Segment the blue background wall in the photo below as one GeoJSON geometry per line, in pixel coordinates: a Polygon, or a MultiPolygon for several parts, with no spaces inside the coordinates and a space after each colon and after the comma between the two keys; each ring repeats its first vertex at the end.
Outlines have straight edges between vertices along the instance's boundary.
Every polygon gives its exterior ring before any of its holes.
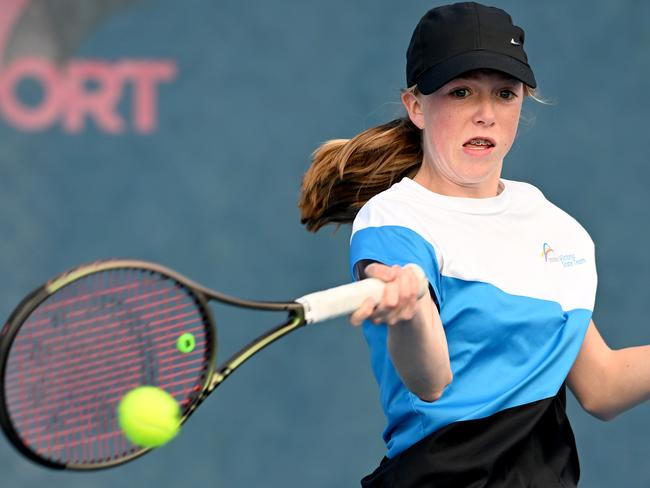
{"type": "MultiPolygon", "coordinates": [[[[109,136],[90,122],[80,134],[67,134],[58,123],[38,132],[22,132],[6,120],[0,125],[0,316],[6,317],[24,294],[63,269],[98,258],[120,256],[158,261],[224,292],[249,298],[284,299],[347,281],[347,227],[308,235],[300,225],[296,205],[300,183],[312,151],[326,139],[348,137],[400,114],[399,89],[403,87],[404,54],[412,29],[423,13],[440,2],[355,0],[302,1],[150,0],[122,3],[68,48],[67,59],[163,58],[176,60],[177,78],[159,86],[158,129],[147,135],[132,130],[109,136]]],[[[521,127],[517,142],[506,161],[504,177],[533,182],[588,229],[596,243],[600,282],[594,319],[612,348],[650,342],[650,330],[643,307],[648,303],[650,175],[647,114],[650,67],[650,3],[640,0],[618,0],[522,2],[494,1],[526,29],[527,50],[543,95],[556,103],[549,106],[526,102],[526,117],[535,120],[521,127]]],[[[198,486],[351,487],[376,465],[385,451],[380,436],[384,423],[361,332],[340,320],[299,332],[256,357],[203,406],[170,445],[122,468],[91,474],[53,473],[22,459],[3,439],[0,443],[0,485],[18,487],[198,486]]],[[[571,400],[569,408],[583,465],[583,487],[649,487],[650,470],[645,447],[650,436],[650,405],[641,406],[606,424],[590,417],[571,400]]],[[[218,308],[223,358],[275,320],[270,316],[218,308]]],[[[65,2],[52,15],[72,20],[81,2],[65,2]]],[[[25,98],[38,97],[38,87],[27,81],[20,87],[25,98]]],[[[120,108],[127,115],[131,91],[120,108]]]]}

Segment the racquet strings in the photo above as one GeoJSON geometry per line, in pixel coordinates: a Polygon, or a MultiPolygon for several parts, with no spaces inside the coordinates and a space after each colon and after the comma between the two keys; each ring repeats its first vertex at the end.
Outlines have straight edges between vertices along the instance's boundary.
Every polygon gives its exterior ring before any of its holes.
{"type": "Polygon", "coordinates": [[[14,338],[5,369],[5,401],[9,417],[16,433],[26,447],[41,458],[60,464],[89,465],[108,462],[136,454],[141,448],[133,445],[124,437],[117,423],[116,408],[124,393],[138,386],[153,385],[164,389],[178,401],[184,414],[202,390],[207,380],[215,338],[211,326],[195,296],[175,281],[155,272],[135,269],[113,269],[90,274],[70,283],[47,298],[31,313],[14,338]],[[196,343],[191,351],[176,346],[178,338],[187,332],[193,335],[196,343]]]}

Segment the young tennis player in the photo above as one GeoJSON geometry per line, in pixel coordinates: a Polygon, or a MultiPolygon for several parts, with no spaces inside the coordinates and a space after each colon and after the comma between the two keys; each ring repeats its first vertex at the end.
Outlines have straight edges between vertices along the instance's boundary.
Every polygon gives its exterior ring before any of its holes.
{"type": "Polygon", "coordinates": [[[650,346],[612,351],[604,342],[591,319],[597,283],[593,240],[572,217],[549,202],[534,185],[501,178],[503,161],[514,141],[524,97],[535,96],[536,81],[524,50],[524,33],[503,10],[469,2],[438,7],[426,13],[415,29],[407,53],[407,88],[401,95],[408,116],[368,130],[349,140],[330,140],[314,153],[313,163],[304,179],[300,204],[303,222],[311,232],[326,224],[353,222],[350,257],[354,277],[373,276],[389,283],[379,305],[368,301],[350,317],[354,324],[363,323],[387,424],[384,434],[388,452],[378,468],[362,480],[363,487],[570,487],[578,485],[579,466],[573,434],[565,413],[565,384],[569,387],[587,412],[606,420],[650,397],[650,346]],[[418,301],[416,279],[404,265],[413,261],[427,273],[431,294],[418,301]]]}

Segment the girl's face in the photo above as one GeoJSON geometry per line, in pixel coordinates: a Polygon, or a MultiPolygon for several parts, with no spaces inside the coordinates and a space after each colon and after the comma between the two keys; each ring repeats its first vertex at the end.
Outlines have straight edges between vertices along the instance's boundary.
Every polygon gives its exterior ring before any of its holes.
{"type": "Polygon", "coordinates": [[[435,192],[452,196],[477,197],[488,197],[497,195],[503,160],[514,142],[524,96],[522,83],[499,72],[477,71],[451,81],[430,95],[416,95],[406,92],[401,96],[411,119],[416,126],[423,130],[423,165],[414,179],[435,192]]]}

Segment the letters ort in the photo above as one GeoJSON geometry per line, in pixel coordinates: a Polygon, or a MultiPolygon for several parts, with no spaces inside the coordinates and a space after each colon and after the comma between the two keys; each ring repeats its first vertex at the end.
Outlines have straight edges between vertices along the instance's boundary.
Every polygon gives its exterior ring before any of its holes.
{"type": "Polygon", "coordinates": [[[128,59],[111,62],[100,60],[73,60],[60,67],[43,58],[21,58],[6,66],[0,74],[0,110],[5,121],[16,128],[29,131],[46,130],[59,120],[65,132],[78,133],[84,130],[86,118],[92,119],[98,130],[112,134],[124,132],[126,123],[118,108],[128,84],[132,86],[131,121],[135,132],[146,133],[152,132],[156,127],[158,116],[158,84],[173,80],[178,68],[173,60],[132,60],[128,59]],[[43,92],[40,101],[34,105],[27,104],[18,96],[18,87],[24,80],[35,80],[43,92]]]}

